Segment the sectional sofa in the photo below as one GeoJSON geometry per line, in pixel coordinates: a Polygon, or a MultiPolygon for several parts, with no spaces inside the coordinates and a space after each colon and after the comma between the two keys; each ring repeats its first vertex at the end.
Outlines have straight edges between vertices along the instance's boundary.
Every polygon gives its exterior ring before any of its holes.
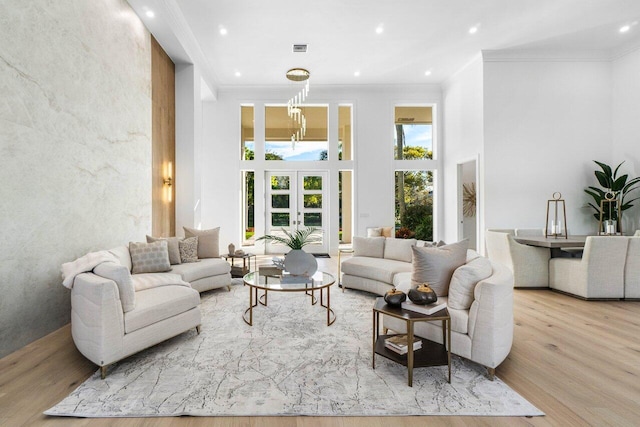
{"type": "MultiPolygon", "coordinates": [[[[466,262],[453,272],[447,294],[439,296],[438,301],[446,301],[451,318],[451,352],[485,366],[488,370],[488,377],[493,379],[495,369],[509,354],[513,339],[513,293],[514,279],[512,271],[504,265],[480,256],[473,250],[467,250],[466,262]]],[[[381,295],[394,287],[407,293],[415,283],[414,270],[422,268],[416,262],[413,248],[428,247],[429,243],[414,240],[377,237],[369,238],[355,237],[353,243],[353,255],[340,263],[341,281],[343,289],[358,289],[381,295]]],[[[414,333],[418,336],[442,343],[442,328],[431,322],[417,322],[414,333]]],[[[399,333],[405,333],[406,322],[384,315],[383,326],[399,333]]]]}

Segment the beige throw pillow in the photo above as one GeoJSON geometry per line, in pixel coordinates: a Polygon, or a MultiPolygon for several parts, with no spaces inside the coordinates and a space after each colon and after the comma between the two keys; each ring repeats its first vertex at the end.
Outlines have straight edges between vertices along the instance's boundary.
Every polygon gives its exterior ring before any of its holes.
{"type": "Polygon", "coordinates": [[[182,239],[178,237],[172,237],[164,238],[154,237],[147,235],[146,237],[147,243],[151,243],[162,240],[166,240],[168,244],[168,251],[170,263],[172,265],[181,264],[180,252],[179,247],[179,243],[182,239]]]}
{"type": "Polygon", "coordinates": [[[179,242],[179,249],[181,260],[185,263],[189,263],[198,262],[198,237],[190,237],[183,240],[179,242]]]}
{"type": "Polygon", "coordinates": [[[412,247],[413,255],[412,287],[424,283],[428,283],[438,296],[446,296],[448,293],[450,280],[455,270],[465,263],[468,244],[468,239],[463,241],[439,247],[412,247]]]}
{"type": "Polygon", "coordinates": [[[384,249],[385,237],[370,237],[372,238],[359,237],[355,236],[357,237],[353,237],[353,244],[354,256],[361,256],[378,258],[382,258],[384,253],[384,249]]]}
{"type": "Polygon", "coordinates": [[[386,238],[384,246],[384,258],[389,259],[407,262],[407,263],[412,262],[412,246],[415,246],[417,241],[416,239],[395,239],[386,238]]]}
{"type": "Polygon", "coordinates": [[[381,230],[381,236],[389,238],[395,238],[395,227],[391,226],[392,227],[382,227],[381,230]]]}
{"type": "Polygon", "coordinates": [[[186,238],[193,237],[198,237],[198,258],[219,258],[219,237],[220,227],[206,230],[201,230],[184,227],[184,229],[186,238]]]}
{"type": "Polygon", "coordinates": [[[367,228],[367,237],[378,237],[382,236],[382,228],[367,228]]]}
{"type": "Polygon", "coordinates": [[[135,291],[131,274],[127,266],[119,264],[107,262],[104,262],[95,267],[93,271],[96,275],[109,279],[115,282],[118,288],[121,303],[124,313],[131,311],[135,308],[135,291]]]}
{"type": "Polygon", "coordinates": [[[171,270],[168,252],[168,245],[167,241],[163,240],[151,243],[146,243],[130,242],[129,247],[132,263],[132,274],[145,273],[163,272],[171,270]]]}
{"type": "Polygon", "coordinates": [[[489,277],[492,273],[492,267],[490,262],[487,258],[479,257],[456,269],[452,276],[450,283],[448,297],[448,304],[449,308],[466,310],[470,309],[474,299],[474,291],[477,283],[489,277]]]}

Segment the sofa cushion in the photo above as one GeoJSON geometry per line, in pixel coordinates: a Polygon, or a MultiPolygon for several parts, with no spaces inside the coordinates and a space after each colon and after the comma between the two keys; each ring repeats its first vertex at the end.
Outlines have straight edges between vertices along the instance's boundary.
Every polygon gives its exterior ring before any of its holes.
{"type": "Polygon", "coordinates": [[[174,285],[179,285],[189,287],[191,287],[189,283],[183,280],[179,274],[173,273],[168,273],[145,273],[133,275],[132,280],[133,287],[136,292],[139,291],[156,287],[174,285]]]}
{"type": "Polygon", "coordinates": [[[131,272],[132,268],[132,263],[130,254],[128,246],[120,246],[109,250],[109,252],[113,254],[118,260],[120,264],[126,266],[131,272]]]}
{"type": "Polygon", "coordinates": [[[173,267],[172,272],[181,275],[182,279],[188,282],[190,282],[207,277],[229,273],[231,268],[229,263],[222,259],[218,258],[201,259],[199,263],[190,263],[178,265],[173,267]]]}
{"type": "Polygon", "coordinates": [[[364,257],[353,257],[342,262],[341,267],[341,271],[346,274],[370,279],[390,284],[392,284],[395,273],[411,271],[412,265],[408,263],[380,258],[364,257]]]}
{"type": "Polygon", "coordinates": [[[151,243],[162,240],[166,240],[168,244],[168,249],[170,264],[173,265],[182,263],[179,249],[179,243],[182,239],[178,237],[154,237],[147,235],[146,237],[147,243],[151,243]]]}
{"type": "Polygon", "coordinates": [[[448,296],[449,307],[455,309],[466,310],[470,309],[472,303],[474,298],[474,290],[477,283],[489,277],[492,273],[492,269],[490,261],[486,258],[482,257],[478,257],[456,269],[451,278],[448,296]]]}
{"type": "Polygon", "coordinates": [[[127,266],[109,262],[105,262],[100,264],[94,268],[93,272],[97,275],[111,280],[115,282],[118,288],[120,299],[122,306],[123,312],[129,312],[135,308],[135,291],[131,274],[127,266]]]}
{"type": "Polygon", "coordinates": [[[412,251],[411,247],[416,245],[417,239],[386,239],[384,246],[384,258],[389,259],[401,261],[409,263],[412,262],[412,251]]]}
{"type": "Polygon", "coordinates": [[[183,228],[185,232],[185,237],[198,237],[198,258],[219,258],[219,237],[220,227],[206,230],[201,230],[184,227],[183,228]]]}
{"type": "Polygon", "coordinates": [[[185,263],[189,263],[198,262],[198,237],[191,237],[183,239],[179,243],[179,251],[181,260],[185,263]]]}
{"type": "Polygon", "coordinates": [[[131,255],[132,265],[132,274],[144,273],[163,272],[171,270],[171,266],[169,260],[168,249],[168,245],[167,241],[159,241],[152,243],[130,242],[129,247],[129,251],[131,255]]]}
{"type": "Polygon", "coordinates": [[[425,248],[412,247],[413,255],[413,266],[412,285],[416,286],[422,283],[428,283],[438,296],[446,296],[448,293],[449,284],[454,271],[459,267],[465,263],[467,253],[468,239],[459,242],[439,247],[423,247],[425,248]]]}
{"type": "Polygon", "coordinates": [[[125,333],[129,333],[185,312],[197,307],[200,303],[199,293],[190,287],[180,286],[163,286],[140,291],[136,293],[136,306],[134,310],[128,312],[124,314],[125,333]]]}
{"type": "Polygon", "coordinates": [[[355,236],[353,239],[353,244],[354,256],[360,256],[378,258],[383,258],[385,238],[383,237],[374,237],[368,238],[355,236]]]}

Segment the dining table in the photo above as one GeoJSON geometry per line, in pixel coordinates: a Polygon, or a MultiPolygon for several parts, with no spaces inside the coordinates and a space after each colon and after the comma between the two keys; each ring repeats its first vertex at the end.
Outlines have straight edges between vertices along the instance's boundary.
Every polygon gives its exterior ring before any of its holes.
{"type": "Polygon", "coordinates": [[[579,252],[579,248],[584,248],[587,236],[585,235],[569,235],[565,237],[560,236],[556,237],[546,237],[542,235],[538,236],[514,236],[514,240],[522,244],[545,248],[550,248],[551,252],[551,257],[560,257],[567,256],[567,253],[574,255],[579,252]],[[572,249],[572,251],[562,251],[566,248],[572,249]]]}

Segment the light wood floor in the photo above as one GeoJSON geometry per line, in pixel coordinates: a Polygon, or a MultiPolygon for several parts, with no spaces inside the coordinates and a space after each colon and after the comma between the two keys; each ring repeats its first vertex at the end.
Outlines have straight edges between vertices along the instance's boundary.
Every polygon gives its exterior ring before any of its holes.
{"type": "MultiPolygon", "coordinates": [[[[497,370],[497,376],[547,414],[543,417],[526,418],[486,417],[262,417],[199,418],[193,417],[169,418],[89,419],[57,418],[43,416],[42,412],[64,398],[96,370],[96,366],[86,360],[75,348],[68,325],[0,360],[0,426],[85,426],[242,426],[305,427],[322,426],[401,427],[450,425],[455,426],[485,425],[490,426],[534,425],[538,426],[609,425],[622,426],[640,425],[640,302],[623,301],[607,302],[589,302],[545,290],[515,290],[515,328],[513,348],[509,356],[497,370]]],[[[319,262],[327,269],[335,272],[336,258],[319,262]]]]}

